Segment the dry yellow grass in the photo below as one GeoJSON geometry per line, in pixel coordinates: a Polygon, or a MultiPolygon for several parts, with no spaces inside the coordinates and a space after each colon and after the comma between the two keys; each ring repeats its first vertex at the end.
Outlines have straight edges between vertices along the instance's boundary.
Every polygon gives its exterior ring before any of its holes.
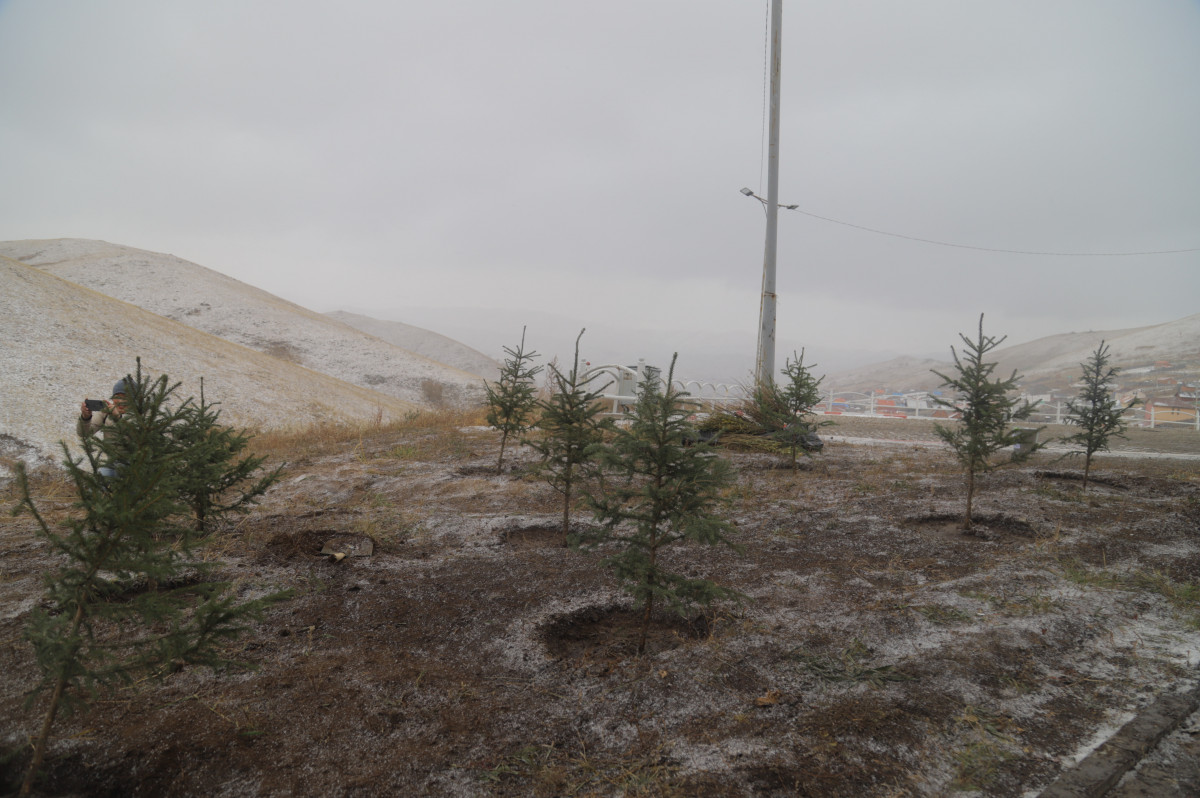
{"type": "Polygon", "coordinates": [[[274,459],[294,460],[301,457],[322,456],[340,450],[348,446],[374,450],[397,438],[416,434],[457,436],[462,429],[484,425],[484,410],[480,408],[463,409],[442,409],[415,411],[399,420],[385,422],[379,417],[368,423],[315,424],[307,427],[271,430],[255,432],[250,448],[257,454],[274,459]]]}

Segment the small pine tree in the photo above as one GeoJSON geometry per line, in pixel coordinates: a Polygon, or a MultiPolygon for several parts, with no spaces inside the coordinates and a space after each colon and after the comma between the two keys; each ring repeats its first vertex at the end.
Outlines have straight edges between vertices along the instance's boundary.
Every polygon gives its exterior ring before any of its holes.
{"type": "Polygon", "coordinates": [[[548,398],[537,402],[541,412],[537,427],[544,433],[540,438],[526,442],[542,455],[541,474],[546,482],[563,495],[562,532],[569,535],[570,514],[574,492],[584,475],[589,447],[600,442],[604,431],[609,425],[599,418],[602,408],[598,403],[601,392],[587,389],[597,375],[583,378],[579,370],[579,342],[585,330],[581,331],[576,341],[573,367],[565,376],[554,363],[550,364],[550,389],[548,398]]]}
{"type": "Polygon", "coordinates": [[[1108,450],[1112,437],[1124,437],[1125,423],[1123,417],[1125,412],[1135,406],[1139,400],[1133,398],[1126,406],[1119,403],[1112,394],[1110,386],[1119,372],[1118,368],[1109,365],[1109,349],[1102,340],[1100,345],[1086,362],[1080,364],[1082,369],[1082,385],[1078,397],[1068,403],[1067,423],[1079,426],[1079,432],[1061,439],[1066,443],[1080,447],[1083,451],[1070,453],[1074,455],[1083,454],[1085,458],[1082,490],[1086,492],[1093,456],[1096,452],[1108,450]]]}
{"type": "Polygon", "coordinates": [[[1035,406],[1008,396],[1016,389],[1021,378],[1015,371],[1006,380],[992,379],[997,364],[984,361],[985,356],[1001,344],[1007,336],[997,339],[983,334],[983,315],[981,313],[977,338],[973,340],[960,333],[965,348],[962,356],[951,346],[957,377],[951,377],[934,370],[934,374],[943,380],[942,387],[952,387],[956,393],[952,400],[935,399],[940,406],[961,410],[961,422],[953,428],[936,424],[935,429],[940,438],[950,446],[963,468],[966,476],[966,503],[964,519],[964,530],[972,527],[973,502],[977,475],[994,469],[1004,464],[993,459],[1000,450],[1022,444],[1013,450],[1009,463],[1021,462],[1029,457],[1040,445],[1027,443],[1029,432],[1011,427],[1009,422],[1029,418],[1035,406]]]}
{"type": "Polygon", "coordinates": [[[787,359],[781,373],[788,378],[783,388],[784,396],[787,406],[794,416],[801,417],[813,414],[813,408],[822,401],[819,389],[824,377],[815,378],[812,371],[817,365],[807,366],[803,363],[805,353],[803,349],[798,354],[794,352],[792,357],[787,359]]]}
{"type": "Polygon", "coordinates": [[[788,380],[777,385],[772,383],[766,389],[772,396],[763,398],[783,412],[777,418],[777,427],[771,432],[771,437],[789,448],[791,468],[797,468],[797,454],[802,448],[805,440],[819,425],[812,417],[814,407],[821,402],[819,387],[824,378],[815,378],[810,367],[803,365],[804,350],[787,359],[781,372],[788,380]]]}
{"type": "Polygon", "coordinates": [[[808,452],[817,441],[814,436],[815,430],[831,422],[817,422],[812,409],[821,402],[819,387],[824,378],[814,378],[811,367],[803,364],[804,350],[786,360],[782,373],[787,381],[756,381],[749,390],[747,398],[734,407],[713,412],[702,422],[701,427],[705,432],[726,434],[725,440],[745,445],[754,437],[771,441],[771,445],[760,447],[775,452],[781,448],[788,453],[790,468],[798,468],[798,455],[801,451],[808,452]]]}
{"type": "Polygon", "coordinates": [[[705,444],[685,445],[685,441],[697,438],[687,419],[694,409],[686,394],[673,386],[674,356],[664,389],[656,379],[642,382],[629,428],[618,428],[612,443],[591,447],[599,463],[618,478],[602,496],[589,495],[588,499],[603,527],[575,535],[571,541],[578,546],[614,545],[618,551],[604,560],[643,611],[637,652],[644,653],[649,624],[656,604],[661,601],[668,609],[682,614],[695,604],[706,605],[715,600],[737,595],[707,580],[691,578],[669,571],[662,561],[666,548],[685,542],[730,545],[731,524],[716,512],[723,502],[722,490],[733,482],[730,464],[705,444]]]}
{"type": "Polygon", "coordinates": [[[180,453],[180,495],[192,511],[196,531],[204,533],[210,523],[232,513],[245,513],[281,477],[282,465],[249,483],[262,468],[266,457],[249,455],[238,459],[252,438],[245,430],[237,430],[219,424],[220,409],[205,399],[204,382],[201,378],[199,402],[186,405],[178,422],[171,427],[171,436],[180,453]]]}
{"type": "Polygon", "coordinates": [[[172,410],[167,404],[179,385],[169,385],[165,375],[153,381],[142,375],[139,361],[136,377],[126,376],[127,406],[102,437],[83,438],[84,457],[76,459],[64,443],[64,466],[78,494],[78,514],[68,520],[63,531],[53,530],[34,504],[25,470],[18,465],[17,476],[21,499],[14,512],[28,511],[37,522],[38,534],[65,560],[56,572],[46,575],[43,606],[31,611],[24,637],[32,644],[41,676],[29,699],[49,691],[49,701],[20,794],[28,795],[43,761],[52,726],[60,710],[71,711],[103,686],[161,674],[185,664],[222,665],[217,644],[238,634],[245,624],[283,594],[243,604],[223,595],[223,585],[200,579],[207,567],[189,556],[198,538],[184,521],[187,512],[180,499],[180,452],[170,439],[170,428],[179,423],[190,402],[172,410]]]}
{"type": "Polygon", "coordinates": [[[496,383],[485,383],[489,408],[486,419],[490,426],[500,431],[502,435],[500,451],[497,464],[497,473],[502,473],[502,465],[507,443],[510,437],[518,436],[532,427],[531,421],[536,405],[536,391],[534,379],[541,370],[541,366],[531,366],[532,360],[538,356],[536,352],[526,352],[524,348],[525,340],[525,328],[523,328],[521,342],[517,348],[504,347],[507,357],[501,369],[499,379],[496,383]]]}

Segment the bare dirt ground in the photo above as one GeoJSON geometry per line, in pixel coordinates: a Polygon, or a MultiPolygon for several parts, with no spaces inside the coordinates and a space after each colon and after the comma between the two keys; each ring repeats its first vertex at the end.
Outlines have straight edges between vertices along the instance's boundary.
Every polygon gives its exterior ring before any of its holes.
{"type": "MultiPolygon", "coordinates": [[[[572,552],[555,529],[558,495],[527,474],[531,455],[519,450],[495,476],[498,435],[486,430],[422,423],[342,441],[292,444],[286,478],[249,517],[211,537],[205,556],[224,562],[220,573],[246,597],[289,586],[297,591],[227,652],[252,667],[185,671],[100,696],[91,709],[59,722],[39,789],[43,795],[124,796],[456,795],[461,796],[1018,796],[1035,794],[1156,696],[1194,686],[1200,657],[1200,460],[1101,457],[1088,494],[1079,495],[1078,464],[1038,454],[1031,465],[994,472],[982,481],[975,534],[962,534],[963,478],[947,453],[930,446],[932,427],[905,421],[843,419],[825,432],[826,449],[791,472],[772,454],[725,452],[740,473],[728,497],[742,550],[680,549],[669,556],[678,569],[741,591],[747,599],[690,619],[658,618],[647,655],[633,656],[629,602],[595,555],[572,552]],[[334,562],[321,548],[347,549],[368,537],[374,552],[334,562]]],[[[42,704],[25,707],[23,694],[36,680],[35,662],[21,635],[24,616],[40,598],[40,574],[54,564],[28,516],[0,519],[0,789],[15,789],[42,704]]],[[[1155,430],[1122,444],[1196,453],[1199,436],[1155,430]]],[[[66,486],[46,477],[36,484],[40,505],[60,514],[69,508],[66,486]]]]}

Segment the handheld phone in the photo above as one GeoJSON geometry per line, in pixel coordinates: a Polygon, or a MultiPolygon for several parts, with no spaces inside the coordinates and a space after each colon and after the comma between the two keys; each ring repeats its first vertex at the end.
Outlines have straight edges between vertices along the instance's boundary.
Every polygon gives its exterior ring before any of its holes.
{"type": "Polygon", "coordinates": [[[107,410],[107,405],[105,401],[101,400],[85,399],[85,406],[91,411],[102,411],[107,410]]]}

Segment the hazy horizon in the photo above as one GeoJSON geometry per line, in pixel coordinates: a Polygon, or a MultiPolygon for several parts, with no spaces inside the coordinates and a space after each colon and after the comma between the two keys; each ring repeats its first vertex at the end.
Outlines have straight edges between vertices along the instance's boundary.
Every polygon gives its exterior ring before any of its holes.
{"type": "MultiPolygon", "coordinates": [[[[557,2],[414,4],[381,0],[160,3],[149,0],[0,0],[0,147],[19,156],[0,160],[0,239],[93,238],[180,256],[318,311],[412,307],[553,311],[606,336],[622,358],[652,340],[655,357],[702,342],[716,355],[752,362],[757,337],[764,242],[763,207],[740,188],[765,194],[768,1],[670,0],[583,5],[557,2]]],[[[777,362],[802,345],[818,363],[875,353],[944,353],[986,313],[988,331],[1018,342],[1073,330],[1134,328],[1172,321],[1200,311],[1200,3],[1171,0],[962,3],[955,0],[858,0],[852,3],[784,3],[779,200],[799,208],[779,213],[777,362]]]]}

